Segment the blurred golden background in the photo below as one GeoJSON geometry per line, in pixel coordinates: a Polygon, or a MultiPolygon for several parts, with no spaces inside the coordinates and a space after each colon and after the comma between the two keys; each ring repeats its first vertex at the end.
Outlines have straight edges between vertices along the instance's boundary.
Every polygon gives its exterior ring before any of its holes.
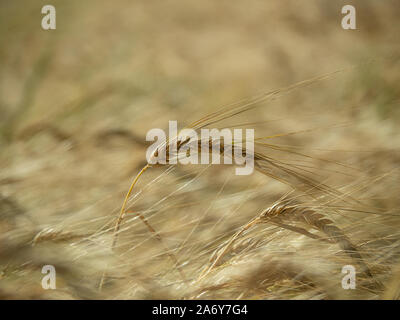
{"type": "MultiPolygon", "coordinates": [[[[325,165],[311,159],[309,165],[321,172],[323,179],[338,188],[347,186],[371,207],[392,214],[399,213],[400,110],[399,7],[397,1],[245,1],[176,1],[92,1],[19,1],[1,0],[0,8],[0,298],[7,298],[221,298],[344,298],[352,294],[359,298],[382,298],[385,291],[361,289],[351,294],[340,289],[340,266],[346,262],[334,244],[320,244],[269,226],[247,235],[255,244],[242,260],[245,264],[232,271],[235,261],[204,284],[182,284],[163,247],[137,218],[126,219],[117,252],[110,250],[111,228],[132,178],[145,163],[146,132],[153,128],[167,128],[169,120],[177,120],[182,127],[223,106],[260,93],[340,70],[338,74],[267,103],[238,119],[229,119],[228,126],[243,122],[269,121],[255,133],[270,135],[315,129],[308,132],[278,138],[279,145],[291,145],[313,157],[344,163],[358,169],[351,175],[325,171],[325,165]],[[302,270],[312,269],[303,282],[313,285],[300,286],[289,266],[283,267],[284,275],[268,274],[260,279],[245,272],[257,263],[279,259],[278,267],[287,259],[302,270]],[[56,265],[58,290],[42,290],[40,268],[46,264],[56,265]],[[346,4],[355,5],[357,15],[357,30],[343,30],[341,8],[346,4]],[[46,3],[56,7],[57,30],[43,30],[41,9],[46,3]],[[98,286],[105,269],[108,276],[102,291],[98,286]],[[236,280],[250,278],[239,285],[236,280]],[[306,264],[317,256],[318,262],[306,264]]],[[[145,176],[131,206],[145,213],[182,264],[181,268],[194,278],[201,272],[214,250],[252,217],[282,197],[290,188],[259,173],[243,178],[234,176],[229,168],[211,168],[197,177],[202,168],[155,169],[145,176]]],[[[337,219],[353,241],[363,247],[368,262],[381,281],[389,283],[395,275],[399,241],[398,218],[378,215],[360,215],[353,222],[337,219]]]]}

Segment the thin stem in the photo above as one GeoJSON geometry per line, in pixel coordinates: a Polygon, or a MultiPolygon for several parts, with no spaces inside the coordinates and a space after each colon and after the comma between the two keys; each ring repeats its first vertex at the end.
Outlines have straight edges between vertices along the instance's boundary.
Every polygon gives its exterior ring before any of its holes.
{"type": "MultiPolygon", "coordinates": [[[[134,179],[126,195],[120,211],[120,213],[117,220],[114,228],[113,239],[113,240],[111,248],[113,251],[115,247],[117,242],[119,229],[125,214],[125,210],[129,199],[135,185],[140,177],[150,166],[148,163],[146,166],[144,166],[134,179]]],[[[107,271],[105,270],[102,275],[102,277],[99,284],[99,291],[101,291],[107,276],[107,271]]]]}
{"type": "Polygon", "coordinates": [[[205,277],[206,275],[210,273],[228,251],[231,247],[236,239],[246,231],[254,225],[260,222],[260,217],[258,217],[252,220],[244,226],[236,233],[235,233],[227,244],[224,249],[217,257],[210,267],[203,271],[197,281],[199,281],[205,277]]]}
{"type": "Polygon", "coordinates": [[[147,165],[143,167],[139,173],[136,176],[131,184],[131,185],[126,195],[120,211],[120,213],[115,225],[114,230],[112,248],[113,250],[115,247],[117,242],[118,234],[119,229],[125,214],[125,210],[127,205],[127,203],[132,193],[133,189],[141,175],[151,166],[148,163],[147,165]]]}

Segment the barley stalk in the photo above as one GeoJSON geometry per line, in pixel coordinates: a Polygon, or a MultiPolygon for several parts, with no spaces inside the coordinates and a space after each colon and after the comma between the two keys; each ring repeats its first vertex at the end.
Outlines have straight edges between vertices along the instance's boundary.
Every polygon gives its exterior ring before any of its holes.
{"type": "Polygon", "coordinates": [[[328,219],[325,215],[318,213],[311,209],[295,205],[289,206],[277,204],[268,208],[241,228],[240,230],[233,235],[224,248],[217,256],[210,266],[205,268],[198,278],[199,281],[206,277],[220,262],[231,248],[236,240],[246,231],[257,224],[271,222],[281,227],[307,236],[314,239],[337,243],[343,251],[356,261],[362,268],[362,272],[372,279],[377,287],[381,287],[381,283],[374,277],[365,261],[356,247],[339,227],[335,226],[332,220],[328,219]],[[319,230],[328,236],[328,239],[324,239],[309,232],[302,228],[294,227],[281,222],[293,218],[301,221],[319,230]]]}

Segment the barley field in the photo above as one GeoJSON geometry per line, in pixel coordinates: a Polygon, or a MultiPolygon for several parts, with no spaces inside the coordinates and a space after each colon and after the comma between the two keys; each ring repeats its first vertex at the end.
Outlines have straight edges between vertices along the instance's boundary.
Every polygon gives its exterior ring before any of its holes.
{"type": "Polygon", "coordinates": [[[156,0],[152,1],[0,0],[0,299],[400,299],[400,20],[400,6],[396,0],[333,1],[323,0],[301,1],[156,0]],[[168,122],[176,120],[180,128],[255,129],[254,172],[250,175],[235,175],[236,165],[197,165],[169,164],[146,167],[147,133],[152,128],[168,129],[168,122]],[[41,8],[49,3],[56,8],[56,30],[43,30],[41,8]],[[341,7],[350,4],[356,8],[356,30],[343,30],[341,7]],[[55,266],[57,289],[47,290],[43,286],[43,266],[55,266]],[[343,288],[347,268],[355,270],[354,288],[343,288]],[[143,167],[147,168],[127,195],[132,182],[143,167]]]}

